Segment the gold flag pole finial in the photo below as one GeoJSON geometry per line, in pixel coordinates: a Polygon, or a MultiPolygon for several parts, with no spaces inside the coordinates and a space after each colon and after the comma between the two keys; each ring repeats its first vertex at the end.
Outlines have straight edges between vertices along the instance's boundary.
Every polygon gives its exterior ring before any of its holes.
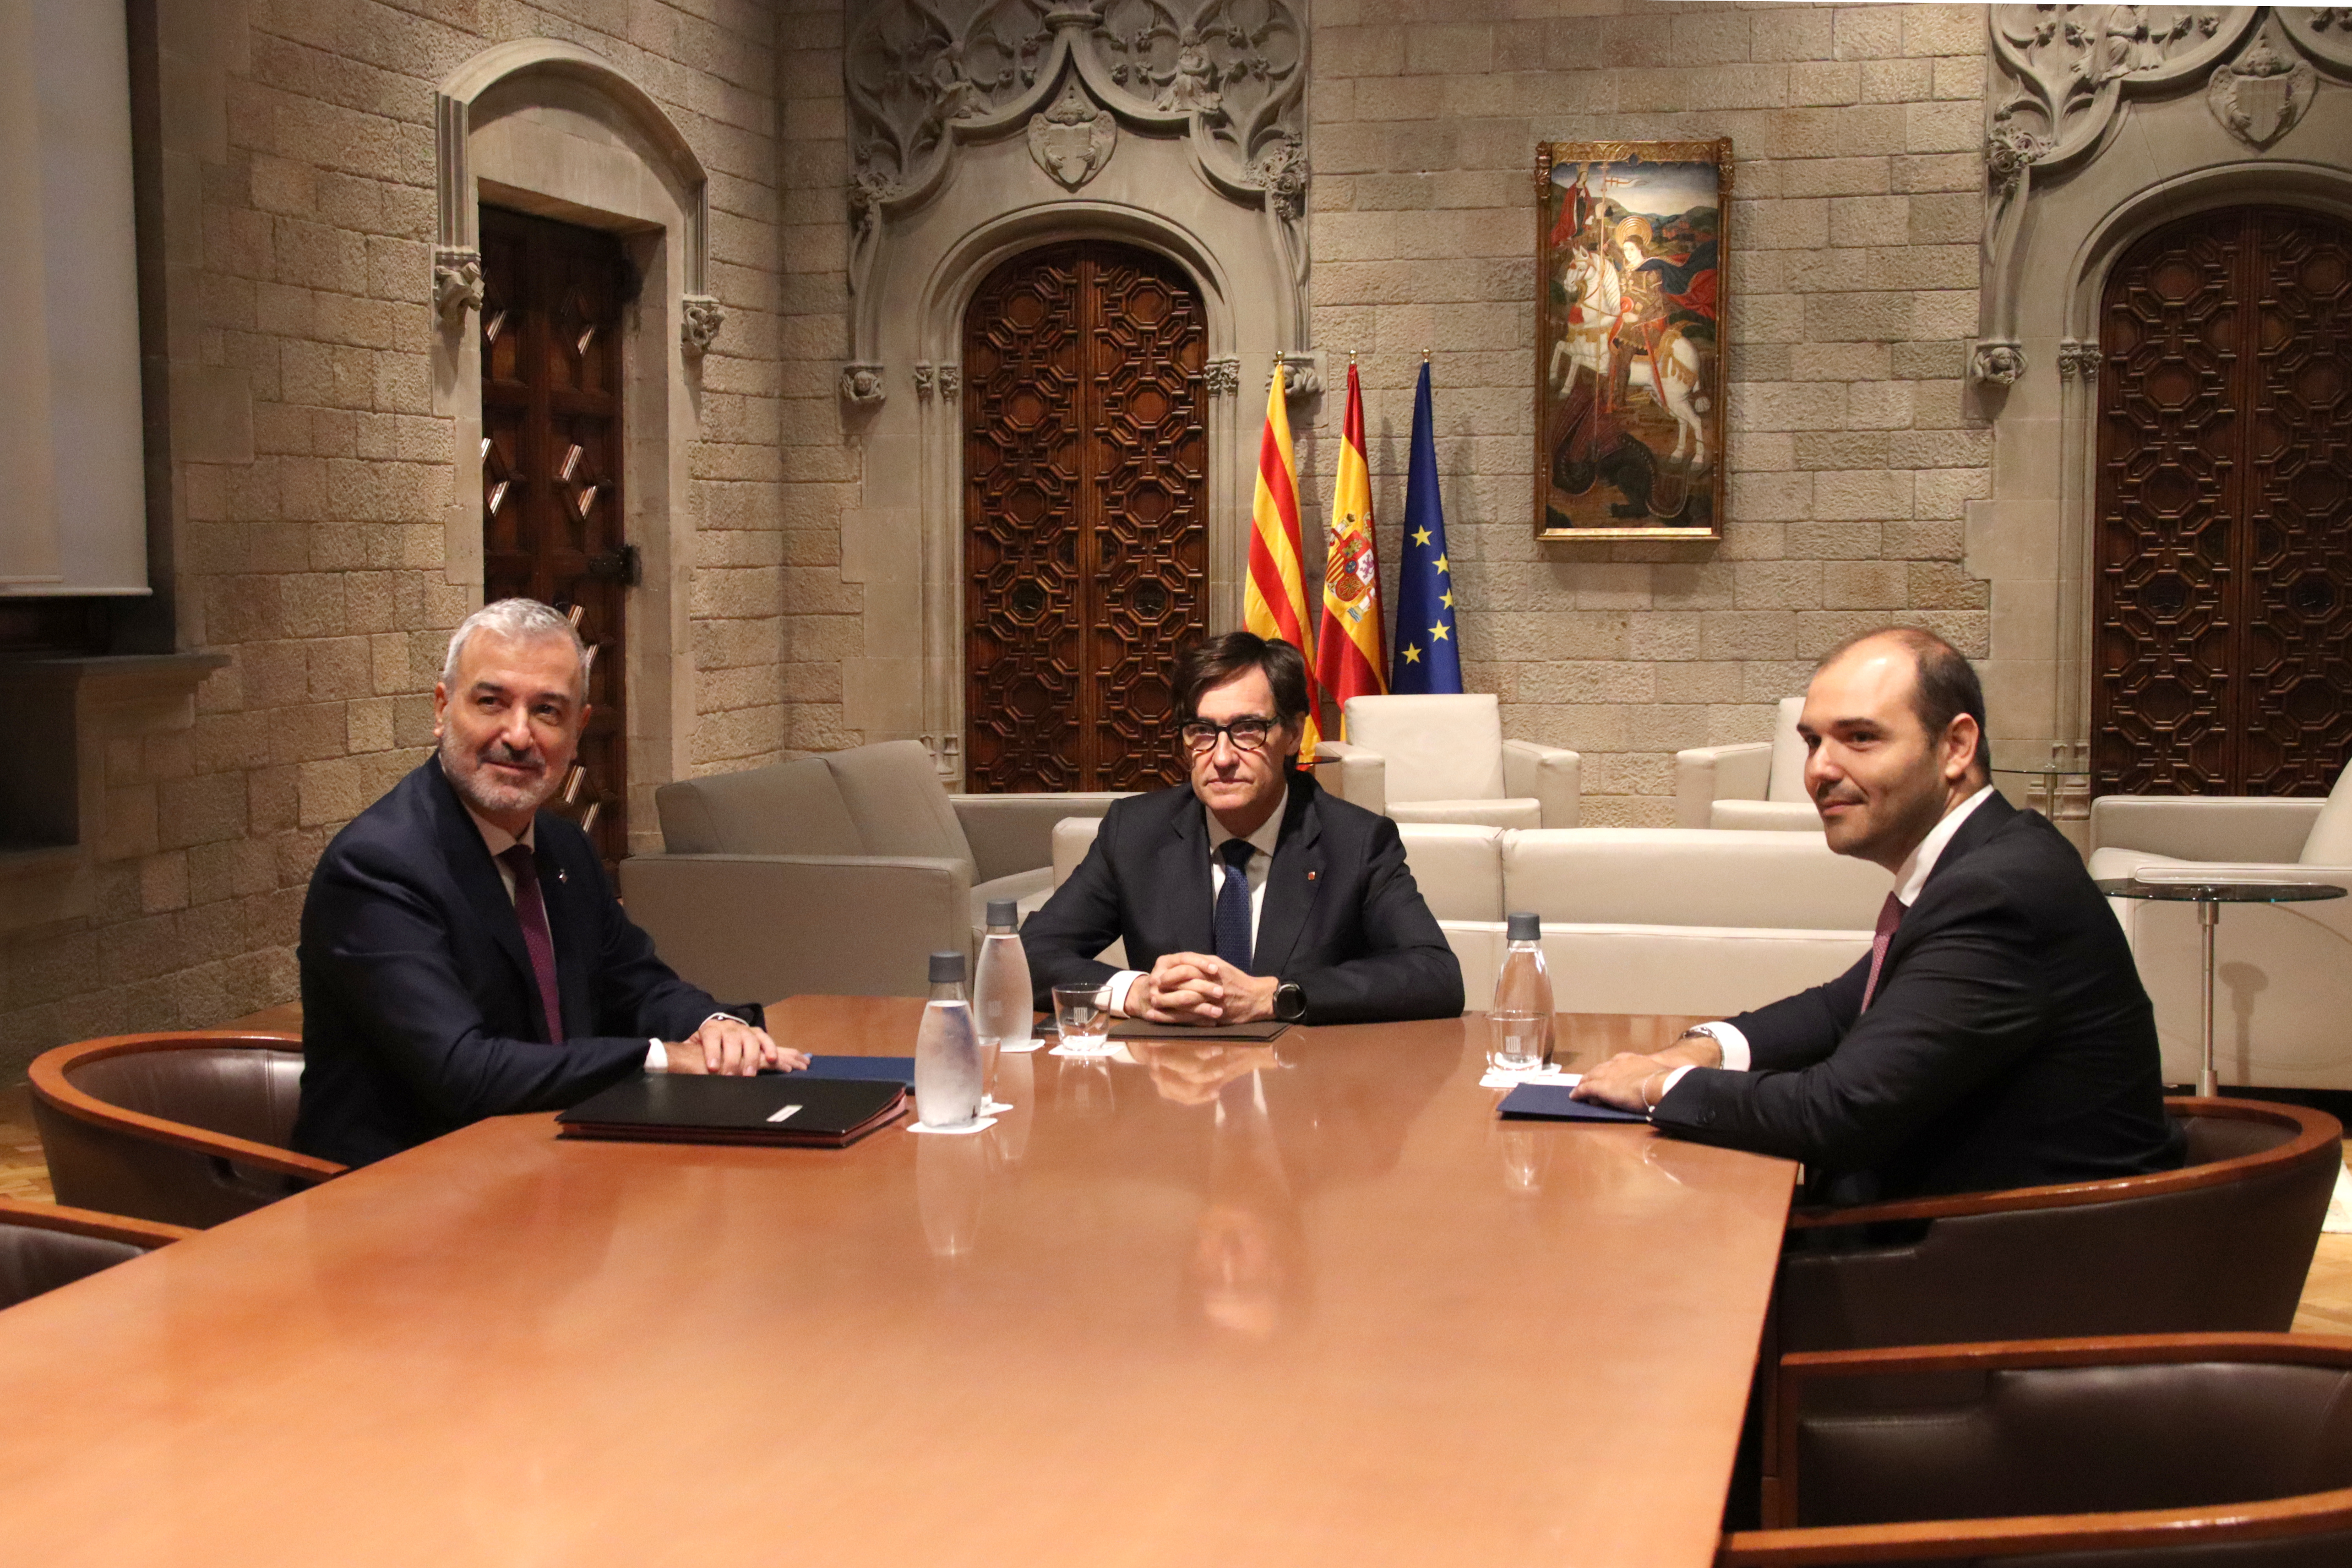
{"type": "Polygon", "coordinates": [[[1349,352],[1349,363],[1351,367],[1355,365],[1357,361],[1357,351],[1352,348],[1349,352]]]}
{"type": "Polygon", "coordinates": [[[1424,347],[1423,353],[1423,362],[1425,365],[1430,363],[1432,352],[1429,348],[1424,347]]]}

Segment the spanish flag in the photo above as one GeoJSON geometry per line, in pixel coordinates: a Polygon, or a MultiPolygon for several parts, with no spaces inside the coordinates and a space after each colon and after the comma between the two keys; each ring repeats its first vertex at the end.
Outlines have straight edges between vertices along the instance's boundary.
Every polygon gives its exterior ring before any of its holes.
{"type": "Polygon", "coordinates": [[[1355,364],[1349,366],[1348,399],[1331,510],[1318,644],[1317,679],[1335,710],[1344,715],[1344,704],[1350,697],[1385,693],[1384,643],[1360,381],[1355,364]]]}
{"type": "MultiPolygon", "coordinates": [[[[1281,361],[1277,354],[1272,379],[1253,506],[1253,523],[1244,607],[1244,627],[1264,638],[1286,640],[1298,647],[1313,669],[1313,653],[1306,630],[1307,613],[1301,563],[1301,537],[1292,441],[1287,420],[1281,361]]],[[[1302,766],[1312,764],[1318,740],[1318,731],[1311,702],[1298,759],[1302,766]]]]}

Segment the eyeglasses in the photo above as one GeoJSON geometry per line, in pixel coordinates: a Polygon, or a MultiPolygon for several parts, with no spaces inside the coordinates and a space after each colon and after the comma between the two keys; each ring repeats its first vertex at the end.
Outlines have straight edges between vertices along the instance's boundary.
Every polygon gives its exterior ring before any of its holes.
{"type": "Polygon", "coordinates": [[[1188,721],[1180,727],[1179,735],[1188,753],[1203,753],[1213,751],[1221,735],[1228,738],[1238,751],[1251,752],[1263,751],[1277,721],[1256,716],[1244,716],[1223,725],[1202,720],[1188,721]]]}

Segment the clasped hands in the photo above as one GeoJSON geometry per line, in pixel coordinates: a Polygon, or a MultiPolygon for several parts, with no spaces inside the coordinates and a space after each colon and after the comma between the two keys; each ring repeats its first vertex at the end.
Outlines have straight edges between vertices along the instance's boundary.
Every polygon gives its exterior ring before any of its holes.
{"type": "Polygon", "coordinates": [[[663,1042],[665,1065],[667,1072],[696,1075],[751,1076],[768,1067],[793,1070],[807,1067],[810,1059],[804,1052],[779,1047],[766,1030],[721,1014],[709,1018],[683,1042],[663,1042]]]}
{"type": "Polygon", "coordinates": [[[1570,1091],[1573,1098],[1643,1114],[1654,1109],[1663,1092],[1662,1077],[1683,1066],[1714,1068],[1722,1065],[1721,1045],[1709,1034],[1688,1032],[1664,1049],[1654,1054],[1620,1053],[1584,1073],[1580,1083],[1570,1091]]]}
{"type": "Polygon", "coordinates": [[[1271,1017],[1279,977],[1249,975],[1212,955],[1192,952],[1176,952],[1160,956],[1150,973],[1132,982],[1123,1005],[1126,1015],[1157,1023],[1201,1026],[1245,1023],[1271,1017]]]}

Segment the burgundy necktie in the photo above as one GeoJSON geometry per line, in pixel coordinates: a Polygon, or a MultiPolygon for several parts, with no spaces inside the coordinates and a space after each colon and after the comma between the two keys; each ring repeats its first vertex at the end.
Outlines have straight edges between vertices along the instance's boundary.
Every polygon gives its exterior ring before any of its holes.
{"type": "Polygon", "coordinates": [[[1862,1007],[1865,1011],[1873,998],[1891,941],[1906,909],[1895,893],[1890,891],[1883,906],[1875,927],[1872,947],[1872,961],[1862,1007]]]}
{"type": "Polygon", "coordinates": [[[542,1003],[551,1042],[562,1043],[564,1036],[551,937],[530,847],[518,842],[499,857],[514,875],[514,905],[542,1003]]]}

